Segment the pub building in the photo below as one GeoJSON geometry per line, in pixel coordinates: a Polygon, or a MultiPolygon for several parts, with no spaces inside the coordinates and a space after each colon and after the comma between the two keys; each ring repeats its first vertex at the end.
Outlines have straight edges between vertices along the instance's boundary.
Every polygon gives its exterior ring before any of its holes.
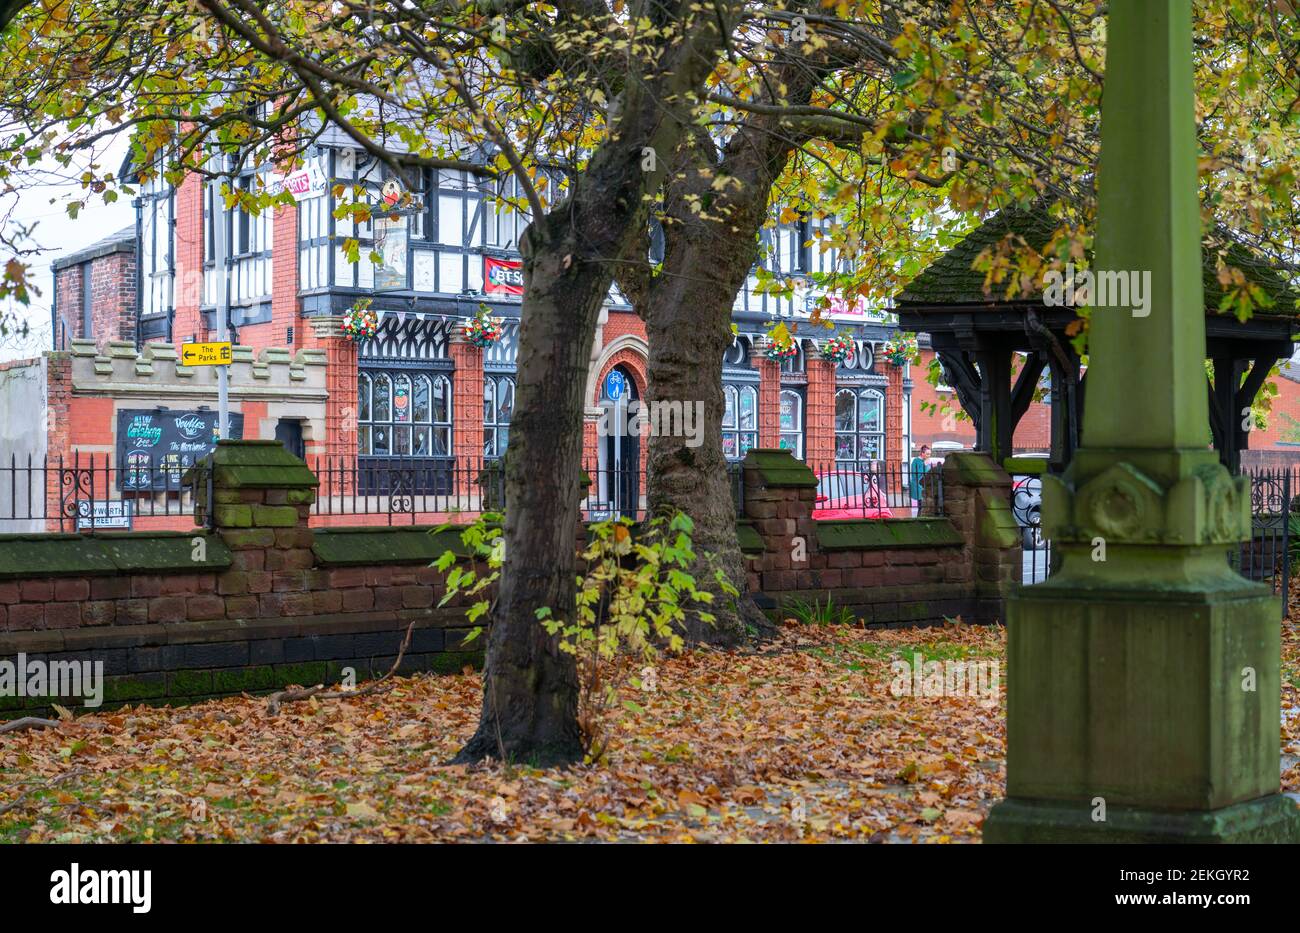
{"type": "MultiPolygon", "coordinates": [[[[494,202],[494,189],[461,171],[428,171],[399,214],[363,223],[335,216],[335,185],[365,184],[377,203],[393,190],[385,165],[341,143],[312,149],[303,169],[270,182],[288,187],[297,202],[255,215],[225,208],[217,185],[192,175],[176,187],[157,177],[139,187],[136,225],[55,262],[54,351],[43,360],[48,406],[65,405],[67,416],[52,418],[45,438],[24,437],[16,452],[70,460],[93,452],[116,471],[141,461],[129,435],[137,412],[154,411],[159,418],[208,418],[217,405],[214,370],[175,359],[182,344],[216,340],[216,224],[224,224],[229,251],[228,320],[235,345],[230,384],[232,434],[246,438],[278,438],[317,469],[322,485],[320,510],[361,511],[341,499],[388,492],[387,467],[402,465],[406,492],[422,495],[451,491],[503,453],[509,441],[522,283],[517,246],[527,218],[494,202]],[[500,321],[498,339],[481,348],[466,338],[462,326],[482,308],[500,321]],[[377,320],[373,337],[350,340],[344,325],[366,299],[377,320]],[[343,244],[356,239],[362,261],[348,261],[343,244]]],[[[819,470],[905,467],[910,455],[910,381],[906,368],[881,359],[878,350],[898,331],[893,314],[833,300],[829,316],[837,330],[798,327],[793,357],[769,359],[765,333],[774,321],[803,322],[820,294],[805,289],[784,297],[759,294],[752,275],[735,302],[736,337],[724,358],[724,449],[729,460],[740,461],[751,447],[784,447],[819,470]],[[817,345],[838,331],[852,336],[854,352],[839,365],[821,358],[817,345]]],[[[593,481],[590,511],[631,511],[644,501],[645,444],[637,437],[599,437],[603,408],[646,397],[647,340],[643,322],[615,288],[601,314],[588,381],[584,457],[593,481]]],[[[761,260],[769,270],[797,278],[834,269],[838,251],[818,248],[820,219],[764,229],[761,260]]],[[[255,171],[247,171],[234,184],[253,186],[255,171]]],[[[181,466],[201,452],[181,452],[181,466]]]]}

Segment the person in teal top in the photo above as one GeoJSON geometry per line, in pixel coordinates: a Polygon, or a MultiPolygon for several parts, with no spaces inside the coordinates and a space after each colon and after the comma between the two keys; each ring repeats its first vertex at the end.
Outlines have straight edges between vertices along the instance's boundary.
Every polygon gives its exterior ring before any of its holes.
{"type": "Polygon", "coordinates": [[[927,459],[930,453],[930,445],[922,445],[917,456],[911,460],[910,483],[914,514],[919,514],[919,507],[923,492],[923,477],[928,470],[927,459]]]}

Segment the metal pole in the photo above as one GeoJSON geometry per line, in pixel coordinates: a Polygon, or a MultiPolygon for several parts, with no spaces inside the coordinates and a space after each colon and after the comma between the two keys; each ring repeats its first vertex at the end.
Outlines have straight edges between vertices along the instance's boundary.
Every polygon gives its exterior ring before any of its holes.
{"type": "MultiPolygon", "coordinates": [[[[214,264],[217,277],[216,314],[217,322],[217,341],[224,342],[229,339],[229,250],[227,221],[232,216],[230,211],[224,211],[220,218],[213,217],[214,264]]],[[[229,432],[228,365],[217,366],[219,419],[218,434],[220,439],[229,439],[229,432]]],[[[220,201],[219,196],[213,195],[212,210],[216,213],[220,201]]]]}

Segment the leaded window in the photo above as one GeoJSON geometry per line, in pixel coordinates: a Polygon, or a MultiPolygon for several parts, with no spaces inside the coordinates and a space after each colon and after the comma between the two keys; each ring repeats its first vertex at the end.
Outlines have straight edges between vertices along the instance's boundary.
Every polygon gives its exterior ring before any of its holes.
{"type": "Polygon", "coordinates": [[[512,377],[487,375],[484,380],[484,458],[491,459],[501,457],[505,452],[508,443],[509,427],[513,411],[515,385],[512,377]]]}
{"type": "Polygon", "coordinates": [[[452,450],[452,396],[450,379],[445,375],[402,371],[366,370],[358,375],[358,453],[363,456],[394,457],[450,457],[452,450]]]}
{"type": "Polygon", "coordinates": [[[884,438],[885,406],[883,393],[875,388],[856,389],[842,388],[835,395],[835,455],[837,461],[854,462],[865,462],[884,459],[884,438]]]}
{"type": "Polygon", "coordinates": [[[758,444],[758,405],[756,388],[749,385],[724,385],[724,397],[725,405],[722,422],[723,452],[727,459],[742,460],[747,452],[758,444]]]}

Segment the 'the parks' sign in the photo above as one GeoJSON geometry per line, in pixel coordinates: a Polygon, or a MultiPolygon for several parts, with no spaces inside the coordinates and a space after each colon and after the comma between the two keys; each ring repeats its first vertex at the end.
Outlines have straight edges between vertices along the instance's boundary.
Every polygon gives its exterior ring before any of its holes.
{"type": "MultiPolygon", "coordinates": [[[[218,413],[213,411],[121,409],[117,413],[116,444],[119,488],[126,490],[179,489],[181,476],[189,466],[212,451],[218,438],[218,413]]],[[[231,439],[240,439],[242,435],[242,414],[231,412],[230,417],[231,439]]]]}

